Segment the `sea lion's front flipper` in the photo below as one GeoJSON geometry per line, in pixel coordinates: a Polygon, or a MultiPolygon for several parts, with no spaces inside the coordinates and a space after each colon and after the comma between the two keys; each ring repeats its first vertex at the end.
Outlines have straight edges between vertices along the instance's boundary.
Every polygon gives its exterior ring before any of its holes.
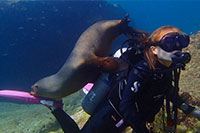
{"type": "Polygon", "coordinates": [[[117,71],[118,67],[119,67],[119,63],[117,62],[116,58],[110,57],[99,57],[99,61],[102,62],[101,70],[105,72],[113,72],[117,71]]]}
{"type": "Polygon", "coordinates": [[[91,67],[96,67],[98,69],[104,72],[115,72],[123,70],[127,68],[128,66],[128,64],[127,64],[122,60],[118,58],[110,57],[102,57],[94,56],[94,58],[90,60],[89,60],[87,64],[93,66],[91,67]]]}
{"type": "Polygon", "coordinates": [[[118,67],[115,72],[123,71],[124,70],[128,69],[129,65],[127,62],[122,59],[118,58],[114,58],[117,62],[118,63],[118,67]]]}

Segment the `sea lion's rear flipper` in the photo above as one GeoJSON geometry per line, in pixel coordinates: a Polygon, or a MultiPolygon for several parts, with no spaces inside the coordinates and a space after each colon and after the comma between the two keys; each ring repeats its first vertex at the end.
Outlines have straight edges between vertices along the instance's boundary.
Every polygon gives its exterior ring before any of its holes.
{"type": "Polygon", "coordinates": [[[128,19],[129,15],[130,14],[126,14],[124,17],[124,18],[121,19],[121,24],[129,26],[128,25],[128,23],[132,20],[128,19]]]}
{"type": "Polygon", "coordinates": [[[140,40],[141,38],[145,38],[146,39],[148,34],[152,32],[142,31],[144,30],[139,30],[135,28],[133,28],[129,26],[125,32],[124,33],[125,36],[130,39],[140,40]]]}
{"type": "Polygon", "coordinates": [[[120,20],[122,21],[120,22],[122,26],[121,25],[121,30],[126,37],[130,39],[139,40],[140,40],[140,39],[145,37],[146,39],[147,34],[152,33],[150,32],[149,32],[141,30],[136,29],[129,26],[128,23],[132,20],[128,19],[128,16],[130,15],[126,14],[124,18],[120,20]]]}

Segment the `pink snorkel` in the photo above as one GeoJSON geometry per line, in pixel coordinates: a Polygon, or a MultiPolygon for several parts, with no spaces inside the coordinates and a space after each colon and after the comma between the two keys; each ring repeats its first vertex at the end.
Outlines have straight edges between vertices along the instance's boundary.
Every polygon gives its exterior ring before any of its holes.
{"type": "Polygon", "coordinates": [[[13,99],[19,101],[26,102],[24,103],[37,104],[41,104],[48,107],[48,108],[53,106],[54,107],[62,107],[63,105],[62,100],[57,100],[41,97],[36,97],[29,94],[31,93],[27,92],[12,90],[1,90],[0,92],[0,96],[3,97],[13,99]]]}
{"type": "MultiPolygon", "coordinates": [[[[0,97],[3,97],[12,99],[23,102],[33,104],[41,104],[49,108],[52,107],[57,107],[61,108],[63,107],[63,103],[61,99],[59,100],[52,99],[43,97],[37,97],[32,95],[31,96],[29,92],[18,91],[14,90],[0,90],[0,97]]],[[[87,85],[83,87],[83,91],[84,89],[88,92],[89,92],[93,85],[92,83],[88,83],[87,85]]]]}

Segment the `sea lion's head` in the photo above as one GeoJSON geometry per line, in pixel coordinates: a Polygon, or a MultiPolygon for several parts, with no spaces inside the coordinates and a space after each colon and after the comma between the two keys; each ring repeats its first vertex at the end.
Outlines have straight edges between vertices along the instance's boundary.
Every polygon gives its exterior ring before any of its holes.
{"type": "Polygon", "coordinates": [[[60,86],[60,81],[58,81],[56,77],[54,76],[56,75],[52,75],[41,79],[38,81],[33,85],[32,85],[31,89],[32,87],[32,91],[29,93],[35,96],[42,96],[49,97],[53,97],[49,95],[52,93],[50,92],[55,92],[60,86]]]}

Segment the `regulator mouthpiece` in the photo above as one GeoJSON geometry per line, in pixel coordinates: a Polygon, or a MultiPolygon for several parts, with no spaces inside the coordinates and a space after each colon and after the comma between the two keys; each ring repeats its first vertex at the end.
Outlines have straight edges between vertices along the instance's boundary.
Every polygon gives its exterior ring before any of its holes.
{"type": "Polygon", "coordinates": [[[172,63],[175,64],[181,63],[182,64],[186,64],[190,62],[191,58],[191,57],[190,53],[185,52],[181,53],[183,52],[178,52],[174,53],[174,56],[172,58],[172,63]]]}

